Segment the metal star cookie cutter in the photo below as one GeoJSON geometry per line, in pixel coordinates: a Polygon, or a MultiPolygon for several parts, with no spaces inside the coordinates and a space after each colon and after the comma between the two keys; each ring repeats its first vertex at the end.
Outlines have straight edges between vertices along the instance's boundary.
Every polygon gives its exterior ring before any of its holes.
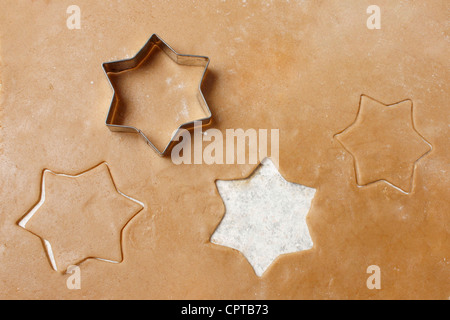
{"type": "Polygon", "coordinates": [[[210,61],[209,57],[193,55],[179,54],[165,42],[156,34],[153,34],[147,42],[135,56],[129,59],[103,63],[102,66],[106,76],[113,91],[113,96],[106,120],[106,125],[111,131],[116,132],[139,133],[144,139],[149,146],[150,146],[161,156],[167,155],[173,145],[176,144],[183,129],[188,130],[195,128],[200,123],[202,127],[210,124],[212,120],[212,114],[202,92],[202,87],[210,61]],[[116,122],[116,116],[119,109],[119,98],[109,76],[110,73],[117,73],[131,70],[139,67],[149,56],[155,47],[159,47],[169,58],[179,65],[204,67],[204,71],[200,82],[197,97],[206,117],[180,125],[172,136],[170,141],[165,148],[161,151],[153,144],[143,131],[133,126],[125,125],[121,125],[116,122]]]}

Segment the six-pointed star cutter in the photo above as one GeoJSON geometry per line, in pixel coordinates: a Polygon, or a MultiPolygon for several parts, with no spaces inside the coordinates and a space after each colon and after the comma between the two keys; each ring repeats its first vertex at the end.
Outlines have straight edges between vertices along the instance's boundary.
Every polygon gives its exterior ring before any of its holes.
{"type": "Polygon", "coordinates": [[[103,63],[103,69],[113,91],[113,96],[108,114],[106,120],[106,124],[111,131],[118,132],[139,133],[145,139],[146,143],[150,146],[161,156],[167,155],[170,151],[172,146],[178,141],[180,133],[183,129],[188,130],[193,129],[197,124],[201,124],[202,127],[210,124],[212,119],[212,115],[207,103],[202,92],[202,87],[207,71],[210,60],[208,57],[203,56],[179,54],[173,49],[157,35],[153,34],[144,46],[133,58],[129,59],[103,63]],[[147,58],[155,47],[159,47],[171,60],[180,65],[204,67],[204,71],[200,82],[197,96],[200,104],[206,116],[204,118],[182,124],[178,128],[172,136],[171,140],[163,150],[159,150],[141,130],[133,126],[118,124],[116,118],[120,105],[118,96],[109,77],[109,73],[117,73],[134,69],[139,67],[147,58]]]}

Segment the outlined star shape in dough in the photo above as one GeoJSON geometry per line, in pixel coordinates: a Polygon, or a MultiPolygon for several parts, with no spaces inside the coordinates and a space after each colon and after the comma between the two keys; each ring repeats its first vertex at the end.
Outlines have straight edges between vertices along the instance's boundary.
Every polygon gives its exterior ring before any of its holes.
{"type": "Polygon", "coordinates": [[[403,193],[407,194],[411,192],[413,187],[413,180],[416,163],[432,150],[431,144],[415,129],[413,114],[413,102],[409,99],[391,105],[387,105],[365,95],[362,95],[356,121],[343,131],[334,136],[353,157],[357,183],[360,187],[383,181],[387,183],[403,193]]]}
{"type": "Polygon", "coordinates": [[[211,242],[215,244],[230,247],[239,251],[243,254],[252,266],[257,276],[261,277],[277,257],[284,254],[297,252],[309,249],[313,246],[306,220],[307,215],[310,209],[316,190],[312,188],[297,184],[288,181],[280,174],[270,158],[266,158],[248,179],[227,181],[219,180],[216,183],[219,193],[223,200],[226,210],[225,214],[220,224],[211,237],[211,242]]]}
{"type": "Polygon", "coordinates": [[[17,223],[23,228],[41,238],[54,271],[65,270],[70,266],[79,264],[89,258],[118,263],[123,260],[121,240],[123,228],[127,225],[130,220],[144,208],[144,204],[120,192],[116,187],[107,164],[102,163],[95,167],[78,175],[71,175],[56,173],[49,170],[44,170],[42,177],[41,196],[39,202],[17,223]]]}

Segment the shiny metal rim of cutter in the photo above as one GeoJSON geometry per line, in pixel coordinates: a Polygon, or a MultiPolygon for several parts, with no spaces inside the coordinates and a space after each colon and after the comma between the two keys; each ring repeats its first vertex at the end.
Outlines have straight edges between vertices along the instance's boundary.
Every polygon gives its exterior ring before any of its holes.
{"type": "Polygon", "coordinates": [[[153,34],[147,42],[133,58],[110,62],[106,62],[102,64],[103,69],[110,85],[113,91],[113,96],[106,120],[106,126],[112,131],[117,132],[138,133],[143,137],[147,144],[156,151],[158,155],[163,156],[167,155],[173,145],[176,144],[183,129],[188,130],[192,129],[200,122],[202,127],[210,124],[212,120],[212,114],[202,92],[202,87],[210,61],[208,57],[203,56],[179,54],[173,49],[156,34],[153,34]],[[119,98],[109,76],[109,73],[117,73],[137,68],[140,64],[146,60],[155,46],[159,47],[170,59],[180,65],[204,67],[204,71],[200,82],[197,97],[202,108],[207,117],[182,124],[178,128],[163,151],[159,150],[141,130],[135,127],[131,126],[117,124],[115,121],[119,106],[119,98]]]}

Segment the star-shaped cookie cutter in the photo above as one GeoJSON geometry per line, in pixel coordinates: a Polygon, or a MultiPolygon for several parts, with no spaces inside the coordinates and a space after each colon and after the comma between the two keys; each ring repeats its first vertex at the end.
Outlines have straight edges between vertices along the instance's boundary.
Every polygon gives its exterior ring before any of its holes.
{"type": "Polygon", "coordinates": [[[111,131],[116,132],[138,133],[143,137],[147,144],[153,148],[160,156],[166,156],[170,151],[172,146],[176,144],[183,129],[188,130],[195,128],[200,123],[202,127],[209,125],[212,120],[212,114],[205,99],[202,91],[202,87],[210,61],[209,57],[193,55],[179,54],[165,42],[156,34],[153,34],[147,42],[135,56],[129,59],[103,63],[102,66],[106,76],[113,91],[113,96],[106,120],[106,125],[111,131]],[[119,124],[115,121],[119,108],[119,98],[109,76],[110,73],[117,73],[134,69],[139,67],[147,58],[155,47],[159,47],[171,60],[180,65],[204,67],[204,71],[200,82],[197,97],[206,117],[180,125],[172,136],[170,141],[162,151],[157,148],[150,140],[143,131],[133,126],[119,124]]]}

